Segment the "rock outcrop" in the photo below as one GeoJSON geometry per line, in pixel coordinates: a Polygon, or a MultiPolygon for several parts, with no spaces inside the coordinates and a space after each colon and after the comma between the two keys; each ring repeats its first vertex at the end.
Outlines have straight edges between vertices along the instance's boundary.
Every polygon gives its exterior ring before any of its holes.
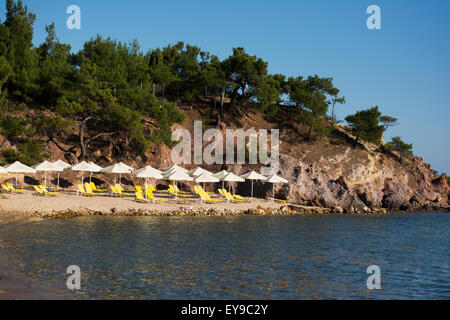
{"type": "MultiPolygon", "coordinates": [[[[416,157],[412,160],[410,165],[392,167],[393,163],[376,166],[369,168],[357,165],[352,168],[341,168],[340,172],[348,172],[347,176],[341,176],[335,178],[323,173],[323,167],[305,163],[290,156],[280,155],[280,173],[290,181],[288,185],[277,187],[277,197],[284,197],[290,201],[303,205],[311,205],[329,208],[341,207],[345,212],[366,212],[384,208],[390,210],[419,210],[444,209],[448,208],[448,198],[449,188],[447,184],[447,177],[443,175],[437,178],[433,176],[428,164],[423,163],[422,158],[416,157]]],[[[346,166],[349,159],[341,159],[341,166],[346,166]]],[[[376,163],[371,155],[367,153],[370,163],[376,163]]]]}

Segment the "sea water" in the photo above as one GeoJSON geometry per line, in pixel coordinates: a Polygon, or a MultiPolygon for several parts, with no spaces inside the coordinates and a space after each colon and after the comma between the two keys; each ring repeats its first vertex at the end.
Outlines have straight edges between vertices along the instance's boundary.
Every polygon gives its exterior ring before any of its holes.
{"type": "Polygon", "coordinates": [[[450,215],[446,213],[430,212],[380,215],[311,215],[289,216],[187,217],[113,217],[101,216],[39,221],[29,223],[0,225],[0,238],[3,246],[0,250],[2,267],[19,272],[28,280],[67,298],[100,299],[346,299],[450,299],[450,215]],[[79,290],[68,290],[67,281],[71,274],[66,273],[68,266],[79,266],[81,273],[79,290]],[[367,280],[371,275],[366,268],[377,265],[380,271],[381,289],[368,289],[367,280]]]}

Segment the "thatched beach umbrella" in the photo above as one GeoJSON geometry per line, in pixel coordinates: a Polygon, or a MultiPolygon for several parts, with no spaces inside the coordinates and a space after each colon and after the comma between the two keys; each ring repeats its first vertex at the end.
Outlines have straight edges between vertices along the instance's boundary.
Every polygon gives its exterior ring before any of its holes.
{"type": "MultiPolygon", "coordinates": [[[[96,172],[97,169],[93,168],[90,164],[84,161],[81,162],[73,166],[72,165],[70,169],[73,171],[81,171],[82,173],[86,172],[93,173],[91,172],[96,172]]],[[[82,182],[81,184],[83,187],[84,183],[84,174],[82,174],[82,182]]]]}
{"type": "Polygon", "coordinates": [[[114,173],[114,184],[116,184],[116,177],[118,173],[119,175],[119,185],[121,182],[121,175],[124,174],[130,174],[132,171],[131,167],[128,166],[121,162],[119,163],[118,163],[102,169],[101,172],[108,173],[114,173]]]}
{"type": "Polygon", "coordinates": [[[150,178],[159,179],[163,179],[163,177],[160,171],[150,166],[146,166],[146,167],[139,169],[135,171],[130,175],[134,176],[132,177],[145,178],[145,197],[147,198],[148,179],[150,178]]]}
{"type": "Polygon", "coordinates": [[[198,167],[192,170],[188,171],[188,174],[194,177],[200,176],[201,175],[205,173],[210,175],[214,175],[211,172],[204,169],[200,167],[198,167]]]}
{"type": "Polygon", "coordinates": [[[211,174],[205,172],[205,173],[202,174],[198,176],[194,177],[193,181],[197,183],[203,183],[203,188],[205,187],[205,183],[215,183],[221,181],[217,178],[216,178],[211,174]]]}
{"type": "Polygon", "coordinates": [[[91,161],[90,163],[89,161],[89,166],[90,164],[93,170],[92,172],[91,170],[89,182],[90,184],[92,180],[92,173],[97,173],[101,172],[103,168],[100,166],[91,161]]]}
{"type": "MultiPolygon", "coordinates": [[[[36,172],[36,170],[35,169],[25,165],[18,161],[15,161],[15,162],[4,167],[8,172],[9,173],[28,173],[35,174],[36,172]]],[[[17,182],[17,176],[15,177],[16,185],[17,186],[18,185],[17,182]]]]}
{"type": "Polygon", "coordinates": [[[275,174],[276,175],[269,176],[265,182],[272,183],[273,195],[273,199],[274,197],[274,185],[278,183],[288,183],[288,180],[284,179],[285,178],[280,177],[275,174]]]}
{"type": "Polygon", "coordinates": [[[240,176],[242,178],[247,180],[251,180],[251,198],[253,198],[253,181],[255,180],[266,181],[267,179],[266,177],[262,175],[255,172],[255,171],[251,171],[247,173],[240,176]]]}
{"type": "Polygon", "coordinates": [[[216,178],[218,178],[221,182],[222,180],[222,190],[224,187],[224,183],[223,178],[229,174],[231,172],[225,171],[227,170],[223,170],[219,172],[214,174],[213,176],[216,178]]]}
{"type": "Polygon", "coordinates": [[[50,172],[58,172],[63,171],[63,169],[59,167],[54,165],[55,164],[48,162],[47,160],[43,162],[32,167],[37,171],[41,171],[44,172],[45,179],[43,180],[45,181],[44,184],[45,188],[47,188],[47,183],[46,185],[47,177],[47,173],[50,172]]]}
{"type": "MultiPolygon", "coordinates": [[[[71,168],[71,165],[61,160],[58,160],[52,163],[52,164],[57,167],[63,169],[61,170],[65,170],[71,168]]],[[[58,171],[57,184],[57,188],[59,189],[60,171],[58,171]]]]}
{"type": "MultiPolygon", "coordinates": [[[[180,181],[193,181],[193,178],[191,177],[185,172],[175,170],[175,171],[172,172],[166,175],[163,174],[164,179],[167,180],[176,182],[175,183],[176,188],[177,186],[177,182],[180,181]]],[[[176,196],[175,198],[177,198],[177,193],[176,196]]]]}
{"type": "MultiPolygon", "coordinates": [[[[224,182],[244,182],[246,181],[242,178],[238,176],[231,172],[229,173],[221,179],[224,182]]],[[[230,192],[230,186],[231,188],[230,184],[228,189],[230,192]]]]}
{"type": "Polygon", "coordinates": [[[162,170],[162,174],[164,175],[170,173],[168,172],[180,171],[186,173],[188,173],[188,170],[184,168],[177,165],[173,165],[171,166],[166,168],[162,170]]]}

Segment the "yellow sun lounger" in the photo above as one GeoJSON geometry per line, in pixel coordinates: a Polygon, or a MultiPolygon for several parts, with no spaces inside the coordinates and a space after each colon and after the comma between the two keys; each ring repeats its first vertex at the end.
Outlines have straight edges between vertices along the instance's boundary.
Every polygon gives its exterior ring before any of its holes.
{"type": "Polygon", "coordinates": [[[109,190],[105,189],[101,189],[96,186],[94,182],[90,182],[90,186],[92,190],[92,191],[97,192],[106,192],[109,190]]]}
{"type": "Polygon", "coordinates": [[[154,197],[153,193],[150,191],[148,192],[147,193],[147,199],[145,198],[144,197],[142,192],[137,192],[135,193],[136,197],[137,200],[143,202],[141,201],[149,202],[153,202],[153,203],[157,201],[164,202],[166,202],[166,200],[162,199],[158,199],[154,197]]]}
{"type": "Polygon", "coordinates": [[[5,184],[1,184],[1,188],[2,187],[4,191],[9,193],[12,192],[5,184]]]}
{"type": "Polygon", "coordinates": [[[116,184],[115,187],[116,190],[120,193],[124,195],[126,194],[131,195],[129,194],[134,194],[134,191],[129,191],[124,189],[120,184],[116,184]]]}
{"type": "Polygon", "coordinates": [[[45,189],[45,191],[41,188],[37,186],[33,186],[33,187],[38,194],[41,195],[46,195],[55,196],[58,194],[55,192],[50,192],[45,189]]]}
{"type": "Polygon", "coordinates": [[[91,195],[109,195],[108,193],[104,192],[94,192],[92,189],[90,184],[86,183],[85,186],[85,188],[86,194],[91,195]]]}
{"type": "Polygon", "coordinates": [[[128,193],[130,192],[126,193],[125,193],[122,188],[118,188],[117,186],[115,187],[111,185],[110,188],[113,194],[119,196],[134,196],[134,194],[128,193]]]}
{"type": "Polygon", "coordinates": [[[191,195],[185,194],[181,194],[175,191],[174,187],[171,184],[168,189],[169,193],[175,196],[180,197],[191,197],[191,195]]]}
{"type": "Polygon", "coordinates": [[[85,190],[81,184],[77,184],[77,186],[78,192],[82,194],[82,195],[89,196],[93,196],[94,194],[89,193],[85,190]]]}
{"type": "Polygon", "coordinates": [[[16,192],[22,192],[24,191],[20,188],[15,188],[12,184],[11,182],[6,182],[6,185],[11,191],[16,192]]]}
{"type": "Polygon", "coordinates": [[[5,191],[19,193],[23,193],[23,190],[18,189],[14,188],[14,186],[10,183],[9,182],[5,184],[2,184],[2,187],[5,191]]]}

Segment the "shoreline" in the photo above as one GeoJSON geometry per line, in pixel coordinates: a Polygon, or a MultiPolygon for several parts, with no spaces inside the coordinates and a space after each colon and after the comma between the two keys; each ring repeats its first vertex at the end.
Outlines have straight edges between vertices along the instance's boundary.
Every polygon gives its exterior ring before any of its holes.
{"type": "Polygon", "coordinates": [[[30,222],[45,219],[69,218],[83,216],[227,216],[250,215],[290,215],[313,214],[380,214],[435,211],[450,212],[448,208],[407,211],[397,210],[389,210],[385,208],[371,208],[373,209],[347,211],[338,206],[331,208],[312,206],[306,206],[289,203],[270,202],[256,198],[249,201],[238,203],[221,202],[211,203],[205,203],[197,201],[192,201],[188,203],[175,202],[145,203],[139,202],[130,197],[93,196],[95,197],[77,196],[73,194],[62,193],[55,197],[39,196],[35,195],[30,191],[23,194],[8,194],[6,198],[0,199],[0,224],[12,222],[30,222]]]}

